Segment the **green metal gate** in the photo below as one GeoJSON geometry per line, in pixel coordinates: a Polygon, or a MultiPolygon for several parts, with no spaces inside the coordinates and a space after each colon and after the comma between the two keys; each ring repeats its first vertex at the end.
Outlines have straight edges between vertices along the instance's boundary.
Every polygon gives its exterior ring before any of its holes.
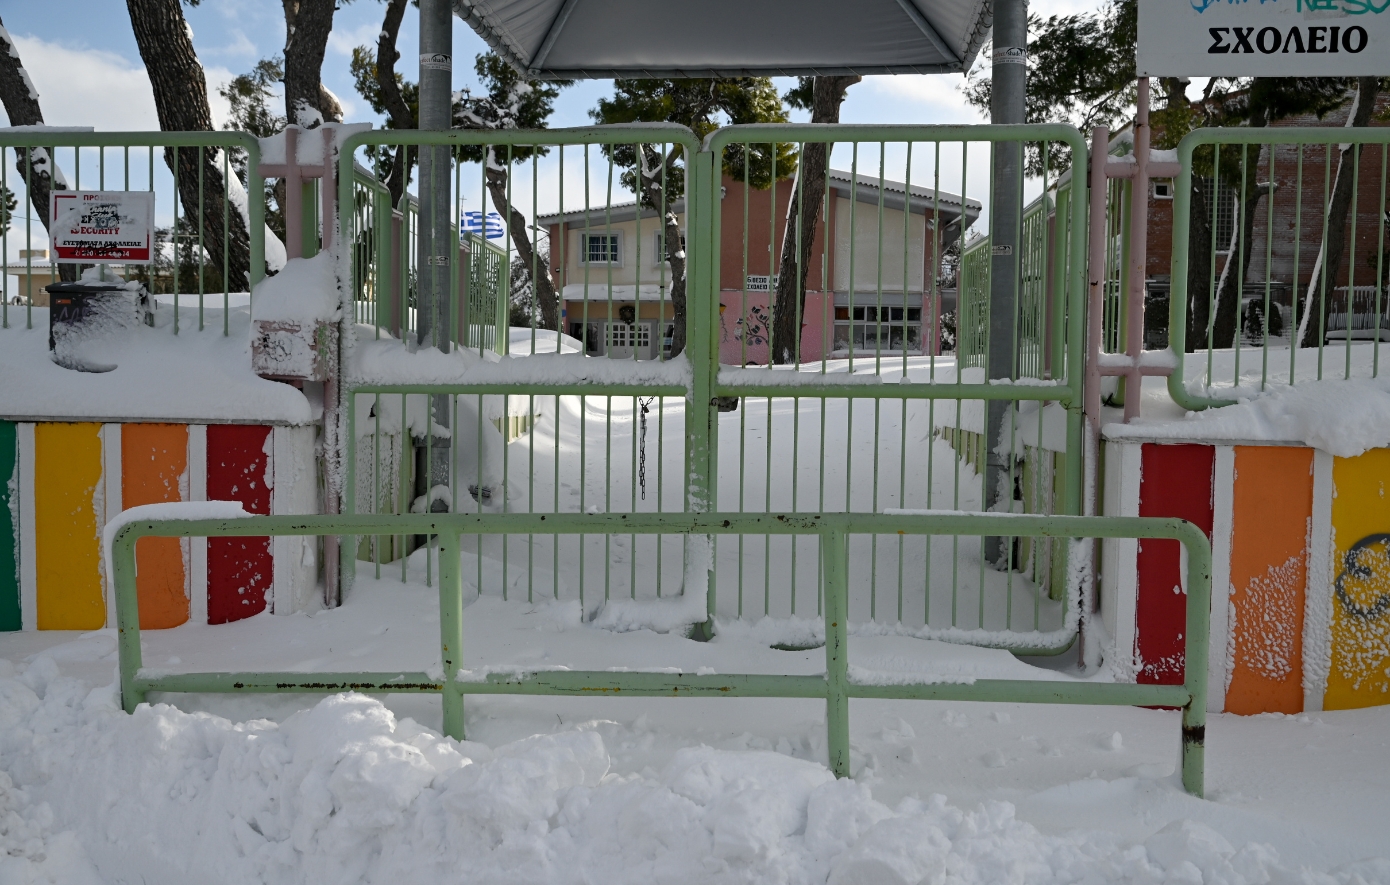
{"type": "MultiPolygon", "coordinates": [[[[878,329],[906,319],[911,257],[924,263],[939,257],[944,206],[965,206],[972,152],[983,157],[996,141],[1023,140],[1084,156],[1085,142],[1070,127],[877,127],[787,125],[727,127],[698,142],[680,127],[614,127],[536,132],[373,133],[355,136],[342,149],[345,167],[360,144],[493,145],[530,156],[512,180],[536,179],[541,147],[555,152],[563,195],[566,149],[583,157],[584,222],[552,243],[552,264],[572,264],[577,246],[600,236],[630,243],[625,284],[613,263],[583,263],[583,328],[594,314],[612,320],[619,304],[652,283],[660,288],[657,309],[667,310],[667,267],[642,255],[650,236],[662,236],[658,220],[614,220],[632,205],[613,201],[616,152],[654,144],[680,154],[684,191],[662,188],[658,210],[685,204],[688,344],[681,358],[648,362],[564,357],[483,366],[438,384],[394,383],[389,377],[348,378],[347,512],[406,512],[425,491],[405,459],[382,454],[438,445],[424,416],[428,396],[445,395],[455,404],[447,445],[499,453],[491,466],[481,454],[450,476],[448,507],[472,512],[881,512],[892,509],[980,509],[977,472],[962,455],[982,437],[976,424],[985,399],[1013,401],[1009,432],[1016,497],[1003,509],[1043,513],[1078,513],[1081,484],[1081,309],[1086,201],[1061,196],[1062,220],[1034,226],[1034,245],[1021,259],[1019,382],[985,381],[938,355],[890,348],[878,329]],[[748,277],[749,254],[780,247],[782,234],[750,224],[745,186],[742,224],[728,194],[743,158],[799,153],[816,140],[850,148],[848,218],[869,220],[876,238],[850,237],[847,272],[872,280],[868,292],[836,294],[850,318],[868,310],[872,349],[776,367],[720,367],[720,336],[728,332],[727,308],[749,296],[726,285],[733,269],[748,277]],[[515,412],[535,421],[552,439],[493,440],[493,426],[515,412]],[[599,479],[566,501],[562,436],[576,434],[578,473],[599,479]],[[893,190],[884,160],[890,150],[904,151],[906,178],[931,182],[893,190]],[[954,194],[947,191],[945,156],[961,156],[954,194]],[[900,203],[899,240],[889,240],[891,197],[900,203]],[[492,498],[499,474],[512,487],[492,498]],[[604,182],[607,193],[592,197],[593,182],[604,182]],[[896,263],[900,292],[889,292],[896,263]],[[726,266],[741,251],[742,268],[726,266]]],[[[518,592],[577,597],[586,610],[615,598],[664,598],[707,583],[706,636],[719,618],[820,614],[820,557],[809,539],[738,536],[711,541],[706,565],[694,568],[688,536],[567,538],[537,531],[479,538],[476,583],[482,588],[484,547],[500,565],[500,596],[518,592]],[[562,586],[560,573],[577,573],[577,586],[562,586]],[[615,549],[626,568],[613,568],[615,549]]],[[[1017,541],[1001,569],[985,562],[978,537],[912,541],[895,536],[858,538],[851,547],[851,569],[869,584],[853,603],[856,620],[887,621],[914,635],[1048,653],[1068,647],[1065,551],[1050,542],[1017,541]]],[[[398,536],[343,547],[374,561],[377,574],[411,545],[398,536]]],[[[770,175],[769,205],[806,185],[770,175]]],[[[923,312],[939,304],[938,280],[922,273],[923,312]]]]}

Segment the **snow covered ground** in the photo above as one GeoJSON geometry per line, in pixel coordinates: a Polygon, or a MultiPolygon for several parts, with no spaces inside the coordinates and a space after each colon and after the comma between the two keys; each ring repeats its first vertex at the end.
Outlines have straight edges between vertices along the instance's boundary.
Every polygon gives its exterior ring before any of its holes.
{"type": "MultiPolygon", "coordinates": [[[[442,737],[437,697],[156,695],[132,717],[120,712],[115,689],[115,633],[0,634],[0,882],[237,883],[820,883],[882,885],[929,883],[1390,883],[1390,707],[1292,716],[1210,716],[1207,732],[1207,800],[1186,796],[1176,776],[1179,714],[1161,710],[945,702],[853,701],[851,781],[835,781],[827,769],[823,703],[796,700],[470,697],[465,743],[442,737]]],[[[602,604],[602,576],[635,568],[632,550],[595,546],[589,596],[581,609],[575,563],[537,556],[535,585],[562,598],[531,603],[521,538],[501,565],[499,544],[465,555],[465,669],[677,669],[684,672],[823,673],[824,650],[776,650],[794,633],[815,641],[813,561],[799,573],[810,588],[796,621],[774,596],[773,619],[755,620],[787,559],[760,544],[720,546],[715,562],[724,588],[748,572],[749,607],[742,622],[722,595],[718,635],[708,644],[643,628],[631,605],[602,604]]],[[[979,505],[978,480],[931,431],[937,421],[892,423],[892,411],[831,405],[750,404],[721,417],[721,464],[738,466],[729,488],[721,470],[720,506],[785,507],[792,488],[802,488],[801,510],[824,494],[826,509],[979,505]],[[801,450],[840,452],[835,463],[785,457],[801,450]],[[866,458],[880,481],[855,481],[866,458]],[[899,459],[917,469],[899,483],[899,459]]],[[[403,582],[396,567],[363,565],[342,609],[144,633],[145,665],[162,671],[438,669],[437,590],[428,585],[425,551],[416,551],[403,582]]],[[[590,399],[542,411],[533,431],[507,448],[508,507],[571,510],[611,499],[636,509],[679,508],[678,501],[636,503],[630,475],[614,486],[599,465],[630,463],[641,439],[631,401],[590,399]],[[581,433],[591,460],[581,472],[575,453],[581,433]]],[[[1076,672],[1074,656],[1031,660],[857,626],[848,653],[858,671],[960,682],[983,678],[1110,680],[1110,672],[1076,672]]],[[[649,439],[653,483],[678,479],[684,419],[677,402],[649,439]]],[[[1006,576],[978,569],[978,548],[946,546],[929,569],[954,561],[997,586],[1006,576]]],[[[41,358],[35,332],[22,333],[27,363],[41,358]]],[[[617,590],[651,583],[630,571],[617,590]]],[[[911,574],[928,568],[921,556],[904,560],[911,574]]],[[[851,621],[869,618],[861,596],[851,621]]],[[[895,576],[897,559],[877,566],[895,576]]]]}
{"type": "MultiPolygon", "coordinates": [[[[0,882],[281,883],[412,882],[641,883],[753,882],[912,883],[924,882],[1389,883],[1390,708],[1282,717],[1212,716],[1207,730],[1207,801],[1185,795],[1177,779],[1178,713],[1158,710],[969,703],[853,701],[851,781],[836,782],[826,767],[823,703],[791,700],[480,697],[467,699],[467,742],[441,737],[438,697],[161,695],[129,717],[116,706],[114,632],[6,634],[0,647],[0,882]]],[[[373,579],[365,566],[350,599],[338,610],[144,633],[146,666],[170,670],[266,667],[297,669],[437,668],[437,598],[416,555],[408,582],[373,579]]],[[[670,668],[709,672],[823,673],[823,650],[775,651],[755,629],[726,624],[709,644],[645,630],[616,632],[579,620],[578,603],[530,604],[483,596],[465,610],[465,666],[670,668]]],[[[898,637],[853,636],[850,663],[880,668],[911,666],[954,681],[985,677],[1080,679],[996,652],[898,637]]]]}

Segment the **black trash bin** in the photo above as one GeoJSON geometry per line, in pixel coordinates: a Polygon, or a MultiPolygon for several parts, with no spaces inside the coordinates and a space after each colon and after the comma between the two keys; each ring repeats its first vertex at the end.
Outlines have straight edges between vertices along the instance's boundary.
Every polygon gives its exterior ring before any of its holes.
{"type": "Polygon", "coordinates": [[[55,350],[56,331],[74,331],[98,316],[127,312],[131,318],[148,322],[148,296],[143,287],[132,289],[122,282],[70,282],[49,284],[46,288],[50,303],[50,330],[49,343],[50,351],[55,350]]]}

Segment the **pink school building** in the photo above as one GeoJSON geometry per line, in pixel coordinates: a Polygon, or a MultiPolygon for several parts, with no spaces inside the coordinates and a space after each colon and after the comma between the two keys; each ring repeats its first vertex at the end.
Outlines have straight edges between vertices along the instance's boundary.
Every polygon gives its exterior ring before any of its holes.
{"type": "MultiPolygon", "coordinates": [[[[926,353],[936,346],[930,318],[954,307],[954,292],[933,284],[940,276],[938,257],[980,216],[980,203],[951,194],[913,185],[908,195],[902,182],[879,181],[878,177],[830,170],[827,202],[814,231],[802,324],[801,359],[811,361],[853,350],[926,353]],[[905,237],[909,249],[906,269],[902,260],[905,237]],[[827,229],[833,233],[831,247],[826,249],[827,229]]],[[[669,268],[662,252],[658,214],[630,202],[538,218],[550,234],[552,269],[561,292],[563,329],[583,341],[589,354],[651,359],[670,344],[669,268]]],[[[721,363],[736,365],[768,362],[771,292],[795,180],[780,180],[773,189],[759,190],[725,175],[722,191],[719,278],[721,363]]],[[[673,205],[684,229],[684,203],[673,205]]]]}

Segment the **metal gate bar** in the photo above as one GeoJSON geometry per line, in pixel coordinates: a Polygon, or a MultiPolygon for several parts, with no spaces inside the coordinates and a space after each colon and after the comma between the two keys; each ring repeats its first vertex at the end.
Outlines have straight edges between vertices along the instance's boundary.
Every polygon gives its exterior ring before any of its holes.
{"type": "MultiPolygon", "coordinates": [[[[116,599],[122,704],[131,713],[151,691],[206,692],[435,692],[443,695],[443,731],[458,740],[464,737],[464,694],[611,694],[615,695],[826,698],[830,768],[841,778],[850,774],[849,698],[974,700],[1000,702],[1174,706],[1182,709],[1182,779],[1189,793],[1202,795],[1209,626],[1211,553],[1206,537],[1195,525],[1179,519],[943,513],[923,514],[759,514],[713,513],[556,514],[442,514],[406,516],[253,516],[229,519],[170,518],[182,508],[196,515],[202,505],[163,505],[128,509],[107,531],[116,599]],[[817,535],[821,541],[826,667],[825,677],[757,674],[701,675],[591,671],[491,674],[475,682],[461,672],[464,610],[460,554],[460,536],[497,532],[583,534],[744,534],[817,535]],[[849,578],[845,565],[846,540],[852,534],[964,534],[1067,538],[1162,538],[1180,541],[1187,552],[1187,586],[1185,681],[1182,686],[981,680],[968,684],[861,684],[850,681],[848,653],[849,578]],[[143,669],[135,559],[136,542],[142,537],[206,537],[335,534],[430,534],[438,536],[442,673],[196,673],[169,675],[143,669]]],[[[1087,579],[1084,568],[1070,575],[1073,584],[1087,579]]]]}

